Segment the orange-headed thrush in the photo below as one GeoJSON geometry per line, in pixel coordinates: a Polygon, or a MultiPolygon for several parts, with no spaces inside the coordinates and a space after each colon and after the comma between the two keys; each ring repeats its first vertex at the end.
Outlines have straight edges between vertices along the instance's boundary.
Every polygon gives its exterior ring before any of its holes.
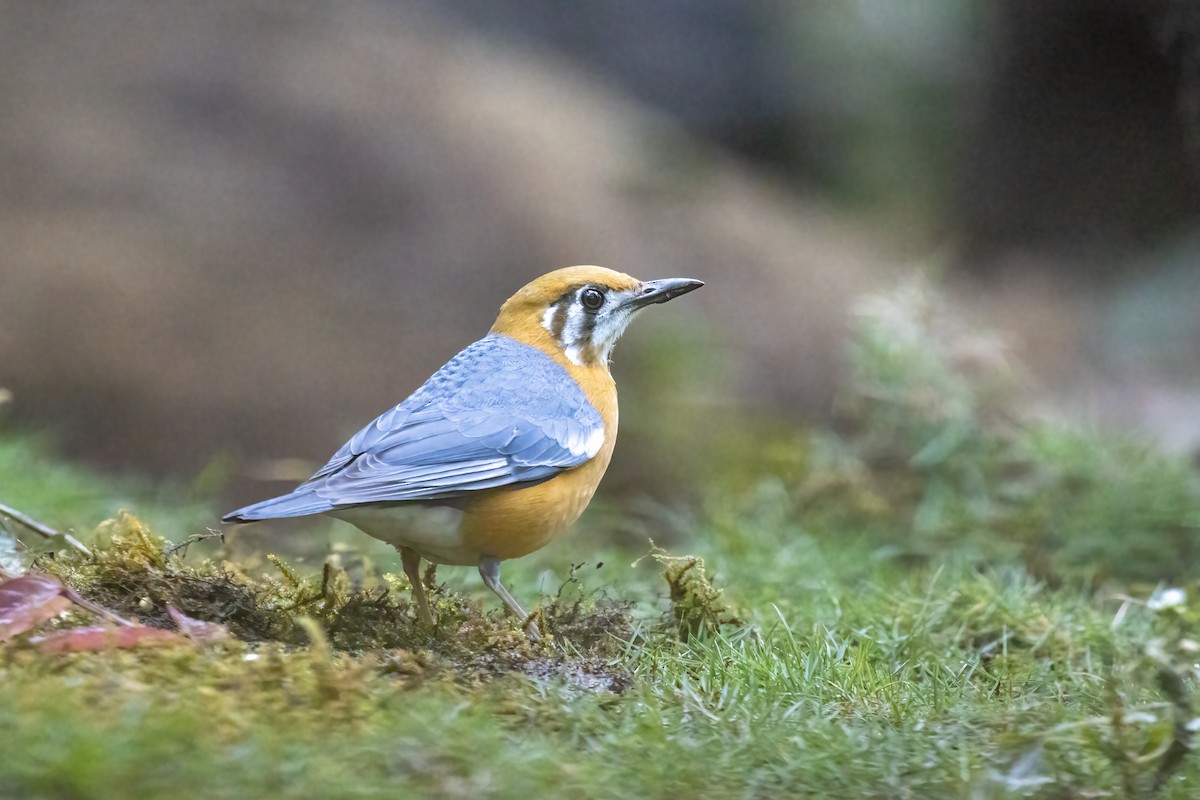
{"type": "Polygon", "coordinates": [[[537,635],[526,613],[499,580],[500,561],[523,556],[548,544],[578,518],[591,499],[609,463],[616,440],[618,420],[617,392],[607,364],[613,346],[637,311],[649,305],[667,301],[704,285],[693,279],[640,280],[597,266],[577,266],[550,272],[523,287],[503,304],[491,331],[452,358],[409,397],[357,432],[320,470],[290,493],[245,507],[224,516],[226,523],[320,514],[335,516],[398,548],[423,623],[433,623],[420,573],[421,558],[447,565],[477,565],[485,584],[537,635]],[[395,510],[399,503],[450,506],[463,512],[457,526],[432,530],[405,524],[395,510]]]}

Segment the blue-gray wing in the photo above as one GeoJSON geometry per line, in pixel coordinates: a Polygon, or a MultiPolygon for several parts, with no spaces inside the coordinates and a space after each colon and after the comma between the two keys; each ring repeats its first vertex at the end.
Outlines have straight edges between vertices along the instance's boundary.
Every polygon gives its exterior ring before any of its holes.
{"type": "Polygon", "coordinates": [[[605,429],[599,413],[566,370],[539,350],[494,333],[462,350],[410,397],[363,428],[333,456],[327,464],[291,494],[233,512],[226,519],[245,520],[317,513],[355,504],[448,499],[481,489],[540,482],[593,458],[604,443],[605,429]]]}

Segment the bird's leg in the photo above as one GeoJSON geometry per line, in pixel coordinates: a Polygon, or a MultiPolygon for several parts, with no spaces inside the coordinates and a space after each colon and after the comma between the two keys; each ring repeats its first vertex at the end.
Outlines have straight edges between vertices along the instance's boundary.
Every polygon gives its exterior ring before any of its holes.
{"type": "Polygon", "coordinates": [[[528,615],[517,601],[502,584],[499,577],[500,567],[500,560],[492,557],[482,557],[479,563],[479,571],[486,586],[499,596],[509,610],[523,621],[527,619],[528,615]]]}
{"type": "Polygon", "coordinates": [[[493,557],[481,557],[479,564],[479,572],[486,586],[496,594],[504,603],[508,609],[526,625],[531,638],[538,639],[539,633],[536,622],[531,621],[530,617],[516,600],[503,585],[500,580],[500,560],[493,557]]]}
{"type": "Polygon", "coordinates": [[[435,624],[428,605],[424,584],[421,577],[420,570],[421,556],[413,549],[406,547],[400,547],[403,569],[412,587],[412,592],[417,604],[418,616],[425,625],[432,628],[435,624]]]}

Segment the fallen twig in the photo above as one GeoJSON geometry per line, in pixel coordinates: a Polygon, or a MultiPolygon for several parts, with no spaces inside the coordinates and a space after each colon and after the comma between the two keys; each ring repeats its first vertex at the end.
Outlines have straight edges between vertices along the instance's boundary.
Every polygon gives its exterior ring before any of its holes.
{"type": "Polygon", "coordinates": [[[64,585],[63,593],[69,600],[83,608],[123,626],[135,626],[139,624],[126,619],[106,608],[89,600],[81,595],[72,587],[64,585]]]}
{"type": "Polygon", "coordinates": [[[25,514],[4,504],[0,504],[0,516],[6,517],[34,532],[46,538],[60,538],[72,547],[89,557],[93,555],[89,548],[69,533],[62,532],[37,521],[25,514]]]}

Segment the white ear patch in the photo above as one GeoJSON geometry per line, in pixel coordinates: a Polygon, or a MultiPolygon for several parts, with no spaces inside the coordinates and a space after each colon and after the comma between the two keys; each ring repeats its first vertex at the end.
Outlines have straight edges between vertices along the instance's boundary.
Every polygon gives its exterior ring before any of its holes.
{"type": "Polygon", "coordinates": [[[551,305],[546,310],[543,315],[541,324],[543,328],[549,332],[553,333],[553,321],[558,309],[556,305],[551,305]]]}

